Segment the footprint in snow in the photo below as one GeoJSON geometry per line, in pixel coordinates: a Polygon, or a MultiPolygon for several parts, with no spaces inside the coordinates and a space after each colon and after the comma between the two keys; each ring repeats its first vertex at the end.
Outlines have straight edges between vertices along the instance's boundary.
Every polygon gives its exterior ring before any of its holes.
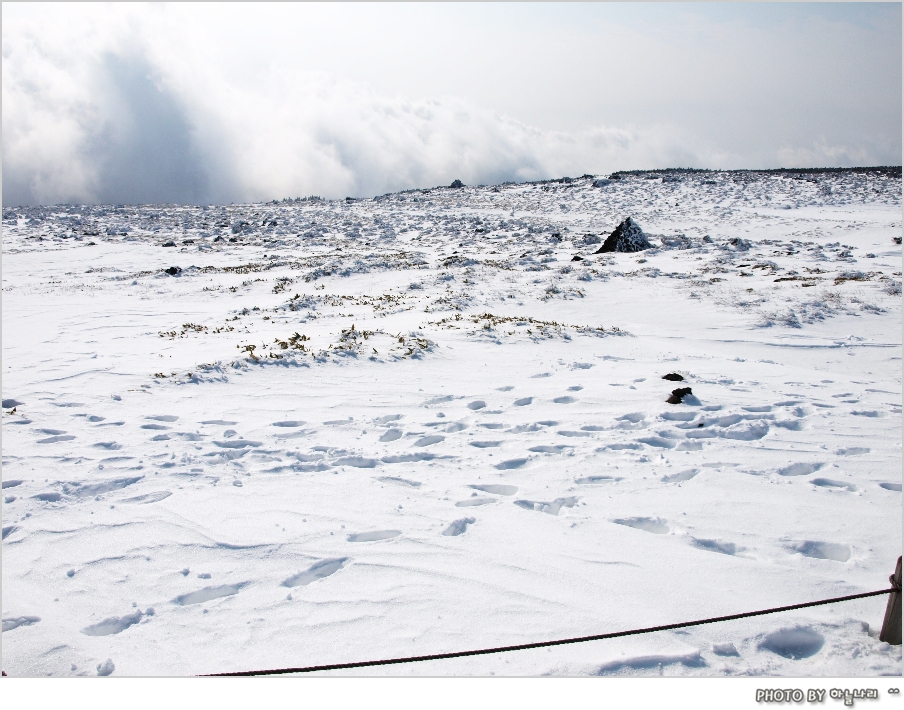
{"type": "Polygon", "coordinates": [[[168,491],[158,491],[125,499],[120,502],[124,503],[141,504],[148,504],[158,502],[167,498],[173,494],[168,491]]]}
{"type": "Polygon", "coordinates": [[[847,448],[842,448],[835,451],[835,454],[841,456],[846,456],[861,455],[865,454],[870,453],[870,448],[862,447],[849,447],[847,448]]]}
{"type": "Polygon", "coordinates": [[[640,444],[632,443],[614,443],[605,446],[604,449],[613,450],[638,450],[642,448],[640,444]]]}
{"type": "Polygon", "coordinates": [[[561,436],[574,438],[581,437],[591,437],[593,433],[586,431],[561,430],[556,433],[561,436]]]}
{"type": "Polygon", "coordinates": [[[299,420],[288,420],[286,421],[273,422],[270,426],[279,427],[290,428],[294,428],[303,426],[307,422],[299,420]]]}
{"type": "MultiPolygon", "coordinates": [[[[631,412],[628,414],[624,414],[620,417],[616,417],[614,421],[620,422],[624,422],[632,424],[640,424],[647,416],[642,412],[631,412]]],[[[687,414],[694,414],[691,412],[687,412],[687,414]]],[[[684,412],[679,412],[679,414],[684,414],[684,412]]],[[[692,415],[691,419],[693,419],[692,415]]]]}
{"type": "Polygon", "coordinates": [[[661,654],[623,659],[606,663],[599,667],[594,674],[598,676],[621,674],[626,671],[658,670],[660,673],[664,667],[671,665],[679,665],[692,668],[701,668],[707,665],[705,660],[697,650],[690,653],[673,655],[661,654]]]}
{"type": "Polygon", "coordinates": [[[477,484],[469,486],[470,488],[487,493],[498,495],[509,496],[513,495],[518,491],[518,487],[512,485],[498,484],[477,484]]]}
{"type": "Polygon", "coordinates": [[[518,399],[514,401],[514,406],[526,406],[531,404],[534,398],[531,397],[524,398],[518,399]]]}
{"type": "Polygon", "coordinates": [[[377,465],[377,461],[374,459],[354,456],[349,457],[345,457],[338,459],[333,462],[333,465],[338,466],[348,466],[358,468],[373,468],[377,465]]]}
{"type": "Polygon", "coordinates": [[[428,406],[443,403],[453,401],[454,397],[450,395],[440,396],[429,400],[424,403],[424,406],[428,406]]]}
{"type": "Polygon", "coordinates": [[[398,414],[392,415],[386,415],[378,417],[373,420],[375,424],[382,426],[395,422],[401,419],[402,415],[398,414]]]}
{"type": "Polygon", "coordinates": [[[617,524],[626,526],[656,534],[664,534],[668,533],[670,529],[665,521],[659,518],[635,517],[630,518],[618,519],[611,521],[617,524]]]}
{"type": "Polygon", "coordinates": [[[809,481],[815,486],[823,488],[842,490],[855,493],[859,491],[859,488],[853,484],[825,478],[816,478],[809,481]]]}
{"type": "Polygon", "coordinates": [[[466,532],[467,524],[474,524],[477,520],[473,517],[467,517],[454,521],[443,531],[442,535],[447,536],[458,536],[466,532]]]}
{"type": "Polygon", "coordinates": [[[22,616],[18,617],[10,617],[2,619],[2,632],[6,632],[24,626],[29,626],[41,621],[41,618],[37,616],[22,616]]]}
{"type": "Polygon", "coordinates": [[[347,542],[362,542],[377,541],[394,538],[401,535],[401,531],[395,530],[383,530],[381,531],[374,531],[352,534],[347,537],[347,542]]]}
{"type": "Polygon", "coordinates": [[[615,483],[623,479],[620,477],[614,477],[602,475],[595,475],[591,476],[583,477],[575,479],[575,483],[583,485],[611,483],[615,483]]]}
{"type": "Polygon", "coordinates": [[[213,442],[217,447],[231,449],[239,449],[249,447],[258,447],[262,445],[262,442],[242,439],[236,439],[238,440],[222,441],[215,441],[213,442]]]}
{"type": "Polygon", "coordinates": [[[646,445],[658,448],[666,448],[670,449],[675,447],[678,442],[674,440],[656,436],[640,438],[637,441],[646,445]]]}
{"type": "Polygon", "coordinates": [[[249,582],[244,582],[236,584],[228,585],[223,585],[215,587],[207,587],[201,590],[181,595],[176,597],[173,602],[179,605],[184,606],[205,602],[237,594],[249,582]]]}
{"type": "Polygon", "coordinates": [[[43,434],[65,434],[66,432],[61,429],[39,429],[37,430],[43,434]]]}
{"type": "Polygon", "coordinates": [[[500,441],[470,441],[469,445],[479,448],[491,448],[500,446],[502,442],[500,441]]]}
{"type": "Polygon", "coordinates": [[[485,401],[481,400],[471,401],[467,406],[467,408],[475,411],[486,407],[485,401]]]}
{"type": "Polygon", "coordinates": [[[542,502],[526,500],[520,500],[514,501],[514,504],[524,509],[541,512],[556,516],[563,507],[570,508],[574,507],[578,501],[577,497],[556,498],[553,502],[542,502]]]}
{"type": "Polygon", "coordinates": [[[379,439],[380,442],[391,442],[400,439],[403,435],[402,431],[395,429],[388,429],[379,439]]]}
{"type": "Polygon", "coordinates": [[[431,454],[424,452],[419,452],[414,454],[392,455],[388,455],[381,458],[381,462],[390,464],[395,463],[403,463],[423,461],[428,461],[437,457],[433,454],[431,454]]]}
{"type": "Polygon", "coordinates": [[[478,426],[489,429],[500,429],[505,428],[506,425],[499,423],[483,423],[478,426]]]}
{"type": "Polygon", "coordinates": [[[144,478],[144,476],[133,477],[114,479],[109,479],[104,481],[88,484],[84,484],[77,482],[65,483],[62,490],[65,494],[83,498],[98,496],[113,491],[122,489],[138,482],[144,478]]]}
{"type": "Polygon", "coordinates": [[[447,433],[455,433],[467,429],[468,425],[462,422],[453,422],[447,427],[443,430],[447,433]]]}
{"type": "Polygon", "coordinates": [[[799,476],[812,474],[821,469],[825,465],[822,463],[818,463],[798,462],[782,468],[778,469],[778,474],[782,476],[799,476]]]}
{"type": "Polygon", "coordinates": [[[689,480],[695,477],[698,473],[698,469],[690,469],[674,474],[664,476],[660,481],[667,483],[680,482],[689,480]]]}
{"type": "Polygon", "coordinates": [[[729,642],[722,643],[714,643],[712,646],[712,651],[716,656],[730,657],[739,657],[740,655],[733,643],[729,642]]]}
{"type": "Polygon", "coordinates": [[[94,447],[108,450],[118,450],[122,448],[122,445],[112,441],[110,442],[99,442],[91,445],[94,447]]]}
{"type": "Polygon", "coordinates": [[[886,490],[893,491],[902,492],[902,483],[896,483],[884,482],[879,484],[880,487],[886,490]]]}
{"type": "Polygon", "coordinates": [[[849,545],[818,541],[807,540],[789,545],[790,550],[811,558],[829,560],[840,562],[847,562],[852,554],[849,545]]]}
{"type": "Polygon", "coordinates": [[[734,543],[710,539],[702,539],[692,538],[692,544],[699,549],[733,556],[740,550],[734,543]]]}
{"type": "Polygon", "coordinates": [[[515,388],[512,386],[505,386],[497,388],[497,391],[500,391],[505,392],[513,390],[515,388]]]}
{"type": "Polygon", "coordinates": [[[171,423],[176,422],[180,417],[173,415],[151,415],[144,418],[151,420],[171,423]]]}
{"type": "Polygon", "coordinates": [[[766,636],[757,648],[763,649],[792,660],[798,660],[811,657],[821,650],[825,641],[824,637],[818,632],[810,627],[800,626],[790,628],[784,628],[773,632],[766,636]]]}
{"type": "Polygon", "coordinates": [[[406,486],[409,487],[418,487],[422,485],[421,482],[411,480],[398,477],[385,476],[383,477],[378,477],[376,480],[383,482],[406,486]]]}
{"type": "Polygon", "coordinates": [[[237,424],[237,422],[217,419],[215,420],[207,420],[200,422],[203,425],[213,425],[228,426],[232,426],[237,424]]]}
{"type": "Polygon", "coordinates": [[[331,575],[341,569],[349,558],[344,556],[343,558],[325,559],[317,562],[307,569],[294,575],[282,582],[282,586],[289,587],[305,586],[313,582],[331,575]]]}
{"type": "Polygon", "coordinates": [[[139,610],[131,614],[126,615],[122,617],[111,617],[82,629],[81,633],[90,636],[104,636],[117,634],[134,625],[140,622],[144,614],[139,610]]]}
{"type": "Polygon", "coordinates": [[[569,404],[578,400],[571,396],[562,396],[553,399],[552,402],[559,404],[569,404]]]}
{"type": "Polygon", "coordinates": [[[140,426],[141,429],[148,430],[168,430],[172,428],[164,425],[156,424],[146,424],[140,426]]]}
{"type": "Polygon", "coordinates": [[[413,446],[423,447],[432,445],[443,441],[446,437],[439,435],[428,435],[430,436],[423,437],[414,442],[413,446]]]}
{"type": "Polygon", "coordinates": [[[472,498],[462,501],[456,502],[455,507],[472,507],[485,505],[495,503],[495,499],[489,498],[472,497],[472,498]]]}
{"type": "Polygon", "coordinates": [[[62,498],[62,494],[55,492],[47,492],[32,496],[32,498],[45,502],[59,502],[62,498]]]}
{"type": "Polygon", "coordinates": [[[556,454],[572,448],[572,447],[564,445],[541,445],[537,446],[531,447],[528,450],[532,452],[556,454]]]}
{"type": "Polygon", "coordinates": [[[525,458],[519,458],[507,460],[495,465],[494,468],[501,470],[509,470],[519,468],[523,466],[527,463],[529,459],[525,458]]]}
{"type": "Polygon", "coordinates": [[[18,406],[22,406],[24,403],[12,398],[2,399],[2,409],[11,409],[18,406]]]}
{"type": "Polygon", "coordinates": [[[663,419],[670,421],[677,421],[688,422],[693,420],[697,416],[697,412],[663,412],[658,416],[663,419]]]}

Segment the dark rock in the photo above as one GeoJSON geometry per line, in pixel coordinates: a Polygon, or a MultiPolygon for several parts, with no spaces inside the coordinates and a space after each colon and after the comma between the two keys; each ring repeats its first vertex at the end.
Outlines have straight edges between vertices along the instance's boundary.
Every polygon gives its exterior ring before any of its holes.
{"type": "Polygon", "coordinates": [[[738,251],[748,251],[751,247],[751,242],[742,238],[736,237],[729,240],[729,245],[733,247],[738,251]]]}
{"type": "Polygon", "coordinates": [[[677,373],[668,373],[661,378],[669,381],[684,381],[684,377],[677,373]]]}
{"type": "Polygon", "coordinates": [[[597,180],[593,182],[592,187],[599,188],[604,187],[611,184],[613,180],[603,178],[597,180]]]}
{"type": "Polygon", "coordinates": [[[596,253],[621,252],[637,252],[652,248],[652,246],[639,226],[632,218],[628,217],[611,233],[596,253]]]}
{"type": "Polygon", "coordinates": [[[902,237],[893,237],[893,240],[895,244],[900,245],[902,244],[902,237]]]}
{"type": "Polygon", "coordinates": [[[583,257],[582,257],[579,255],[574,255],[571,261],[583,261],[583,257]]]}
{"type": "Polygon", "coordinates": [[[563,184],[568,184],[573,182],[573,179],[569,177],[564,177],[560,179],[563,184]]]}
{"type": "Polygon", "coordinates": [[[673,390],[670,396],[666,401],[667,403],[674,404],[680,404],[686,395],[687,396],[692,395],[692,390],[688,387],[684,388],[680,388],[673,390]]]}
{"type": "Polygon", "coordinates": [[[189,239],[185,240],[183,240],[182,243],[184,245],[193,244],[195,240],[189,239]]]}
{"type": "Polygon", "coordinates": [[[454,188],[456,189],[465,187],[461,180],[457,179],[456,179],[451,183],[450,188],[454,188]]]}
{"type": "Polygon", "coordinates": [[[170,275],[175,275],[181,272],[183,270],[179,267],[172,266],[164,270],[164,272],[170,275]]]}
{"type": "Polygon", "coordinates": [[[176,246],[175,242],[171,241],[167,241],[161,246],[166,247],[174,247],[176,246]]]}

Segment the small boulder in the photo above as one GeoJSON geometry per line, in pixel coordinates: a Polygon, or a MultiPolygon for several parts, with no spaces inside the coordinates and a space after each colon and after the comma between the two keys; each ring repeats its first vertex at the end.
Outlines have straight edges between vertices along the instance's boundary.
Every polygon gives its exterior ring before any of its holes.
{"type": "Polygon", "coordinates": [[[669,381],[684,381],[684,377],[677,373],[668,373],[661,378],[669,381]]]}
{"type": "Polygon", "coordinates": [[[613,252],[637,252],[652,248],[650,243],[640,227],[632,218],[628,216],[610,235],[595,254],[613,252]]]}
{"type": "Polygon", "coordinates": [[[678,388],[672,391],[671,395],[666,401],[667,403],[674,404],[681,404],[684,398],[692,395],[692,389],[688,387],[684,388],[678,388]]]}
{"type": "Polygon", "coordinates": [[[173,276],[181,272],[182,271],[180,267],[176,267],[175,266],[165,269],[164,272],[166,273],[173,276]]]}
{"type": "Polygon", "coordinates": [[[456,179],[451,183],[450,188],[456,189],[465,187],[464,183],[460,180],[456,179]]]}
{"type": "Polygon", "coordinates": [[[583,257],[582,257],[579,255],[574,255],[571,261],[583,261],[583,257]]]}
{"type": "Polygon", "coordinates": [[[174,241],[167,241],[161,246],[166,247],[175,247],[176,245],[174,241]]]}

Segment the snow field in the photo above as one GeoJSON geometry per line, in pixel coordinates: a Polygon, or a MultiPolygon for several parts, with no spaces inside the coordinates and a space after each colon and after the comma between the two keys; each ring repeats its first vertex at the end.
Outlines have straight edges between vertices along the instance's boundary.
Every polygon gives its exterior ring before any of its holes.
{"type": "MultiPolygon", "coordinates": [[[[304,201],[214,208],[53,208],[4,211],[3,574],[4,669],[12,675],[177,675],[330,663],[506,645],[677,622],[883,588],[900,550],[901,305],[900,178],[840,173],[805,180],[738,173],[683,175],[678,183],[632,176],[594,188],[593,180],[407,193],[361,202],[304,201]],[[652,236],[649,252],[593,255],[602,238],[628,213],[652,236]],[[673,406],[664,401],[675,387],[692,387],[694,398],[673,406]]],[[[361,671],[365,674],[644,675],[871,675],[900,673],[901,651],[876,640],[885,597],[786,614],[592,644],[361,671]]]]}

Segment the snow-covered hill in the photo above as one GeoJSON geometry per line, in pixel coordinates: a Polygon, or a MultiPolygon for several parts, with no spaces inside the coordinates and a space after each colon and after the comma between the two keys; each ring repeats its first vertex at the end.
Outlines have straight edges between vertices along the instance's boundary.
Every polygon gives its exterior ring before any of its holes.
{"type": "MultiPolygon", "coordinates": [[[[342,662],[514,644],[677,622],[884,588],[901,548],[901,170],[806,173],[705,172],[624,173],[527,184],[418,190],[366,200],[299,199],[257,205],[9,208],[3,209],[3,668],[12,675],[179,675],[342,662]],[[643,252],[594,254],[615,226],[630,215],[654,245],[643,252]],[[673,389],[693,390],[679,405],[665,402],[673,389]]],[[[619,640],[365,671],[398,674],[684,674],[869,675],[901,673],[901,650],[876,640],[886,600],[881,597],[796,612],[619,640]]]]}

